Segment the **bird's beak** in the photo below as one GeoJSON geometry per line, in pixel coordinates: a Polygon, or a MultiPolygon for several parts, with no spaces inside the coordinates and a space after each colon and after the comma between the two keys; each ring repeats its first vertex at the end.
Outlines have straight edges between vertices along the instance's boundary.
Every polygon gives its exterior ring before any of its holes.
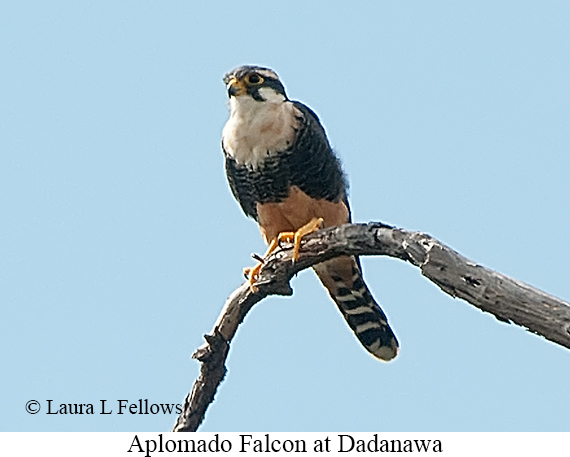
{"type": "Polygon", "coordinates": [[[233,78],[227,83],[228,95],[229,97],[243,95],[247,93],[247,89],[245,84],[243,80],[239,80],[235,78],[233,78]]]}

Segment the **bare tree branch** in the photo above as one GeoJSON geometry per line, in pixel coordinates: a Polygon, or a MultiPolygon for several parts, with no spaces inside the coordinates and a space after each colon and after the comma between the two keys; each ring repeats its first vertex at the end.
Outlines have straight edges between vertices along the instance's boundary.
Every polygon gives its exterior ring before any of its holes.
{"type": "Polygon", "coordinates": [[[384,255],[405,260],[420,268],[423,275],[439,286],[445,293],[462,299],[502,321],[519,325],[551,341],[570,349],[570,304],[523,283],[483,267],[472,262],[427,234],[394,228],[380,223],[348,224],[319,231],[303,238],[300,258],[294,265],[291,261],[292,247],[288,246],[276,252],[266,260],[257,285],[259,290],[252,292],[246,282],[229,297],[210,335],[205,335],[206,343],[192,355],[202,363],[200,375],[184,402],[183,409],[172,431],[195,431],[203,420],[207,408],[214,398],[216,391],[226,372],[225,363],[231,341],[248,311],[258,302],[269,295],[291,295],[292,291],[289,282],[296,273],[317,263],[342,255],[384,255]]]}

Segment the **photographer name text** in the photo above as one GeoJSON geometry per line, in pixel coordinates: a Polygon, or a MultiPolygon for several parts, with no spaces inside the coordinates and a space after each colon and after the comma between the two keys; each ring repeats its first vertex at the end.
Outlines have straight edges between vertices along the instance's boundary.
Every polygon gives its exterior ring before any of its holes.
{"type": "Polygon", "coordinates": [[[137,415],[154,415],[161,414],[166,415],[175,414],[179,415],[182,410],[182,404],[164,403],[156,403],[152,402],[147,399],[139,399],[133,402],[122,399],[113,401],[101,400],[97,403],[59,403],[53,400],[47,400],[44,406],[46,410],[45,414],[52,415],[91,415],[96,414],[107,415],[116,414],[121,415],[126,414],[137,415]]]}

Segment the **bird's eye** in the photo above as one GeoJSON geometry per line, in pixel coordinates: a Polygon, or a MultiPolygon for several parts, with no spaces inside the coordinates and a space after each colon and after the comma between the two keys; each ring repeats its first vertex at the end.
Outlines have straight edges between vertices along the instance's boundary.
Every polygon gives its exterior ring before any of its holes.
{"type": "Polygon", "coordinates": [[[255,74],[248,75],[246,78],[246,83],[249,84],[254,85],[258,85],[262,83],[263,82],[263,78],[257,74],[253,73],[255,74]]]}

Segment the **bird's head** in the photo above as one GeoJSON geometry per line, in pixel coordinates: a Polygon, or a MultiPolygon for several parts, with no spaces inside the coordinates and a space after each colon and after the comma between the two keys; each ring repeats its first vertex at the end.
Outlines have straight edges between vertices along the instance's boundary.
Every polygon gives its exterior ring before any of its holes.
{"type": "Polygon", "coordinates": [[[223,79],[228,91],[229,100],[238,99],[245,96],[258,102],[273,101],[285,101],[287,98],[284,87],[276,73],[272,70],[264,67],[244,65],[237,68],[226,74],[223,79]]]}

